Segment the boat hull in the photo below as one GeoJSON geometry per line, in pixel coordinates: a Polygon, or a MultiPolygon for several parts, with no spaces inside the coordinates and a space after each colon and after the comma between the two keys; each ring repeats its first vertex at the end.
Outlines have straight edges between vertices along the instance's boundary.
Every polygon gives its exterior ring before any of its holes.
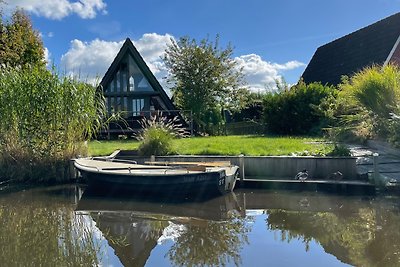
{"type": "Polygon", "coordinates": [[[131,192],[166,195],[169,194],[190,195],[194,194],[205,195],[213,195],[225,193],[225,175],[222,171],[202,174],[171,175],[162,177],[158,176],[138,175],[131,176],[114,174],[107,174],[87,172],[83,174],[87,179],[88,183],[91,188],[95,188],[102,191],[112,191],[131,192]]]}

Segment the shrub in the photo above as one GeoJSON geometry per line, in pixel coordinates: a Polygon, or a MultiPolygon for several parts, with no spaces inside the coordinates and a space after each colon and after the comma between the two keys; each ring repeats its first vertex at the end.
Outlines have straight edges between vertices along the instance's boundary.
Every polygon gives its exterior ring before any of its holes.
{"type": "Polygon", "coordinates": [[[319,133],[326,123],[327,119],[324,113],[318,107],[323,100],[335,94],[335,88],[328,86],[324,86],[319,83],[306,84],[300,80],[299,84],[292,87],[276,93],[268,93],[264,96],[263,103],[263,118],[269,132],[277,134],[293,135],[297,135],[319,133]]]}
{"type": "Polygon", "coordinates": [[[326,155],[328,156],[345,157],[347,157],[351,156],[351,151],[345,145],[339,144],[335,144],[333,150],[326,155]]]}

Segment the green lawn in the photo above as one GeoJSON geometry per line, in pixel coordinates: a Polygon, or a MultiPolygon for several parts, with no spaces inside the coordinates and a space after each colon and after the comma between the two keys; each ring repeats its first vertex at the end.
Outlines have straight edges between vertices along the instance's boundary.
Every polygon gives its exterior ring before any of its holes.
{"type": "MultiPolygon", "coordinates": [[[[241,154],[258,156],[263,155],[267,156],[278,155],[323,155],[329,152],[333,149],[332,145],[324,144],[322,138],[285,137],[246,136],[217,136],[215,137],[197,137],[174,140],[174,147],[179,154],[186,155],[237,155],[241,154]]],[[[91,141],[88,145],[90,155],[108,155],[117,149],[135,149],[139,146],[139,142],[132,140],[114,140],[110,141],[91,141]]]]}

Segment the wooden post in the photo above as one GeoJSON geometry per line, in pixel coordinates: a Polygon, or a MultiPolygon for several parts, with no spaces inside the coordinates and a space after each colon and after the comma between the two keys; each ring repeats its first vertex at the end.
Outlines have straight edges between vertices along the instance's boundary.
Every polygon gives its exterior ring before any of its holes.
{"type": "Polygon", "coordinates": [[[243,181],[245,177],[244,168],[244,156],[245,155],[241,154],[239,156],[239,167],[240,183],[242,186],[243,182],[243,181]]]}
{"type": "Polygon", "coordinates": [[[154,161],[155,163],[155,155],[151,155],[150,158],[151,165],[154,161]]]}
{"type": "Polygon", "coordinates": [[[379,171],[379,164],[378,160],[379,154],[377,153],[373,153],[373,167],[374,171],[373,176],[374,184],[376,185],[380,185],[379,176],[380,178],[379,171]]]}

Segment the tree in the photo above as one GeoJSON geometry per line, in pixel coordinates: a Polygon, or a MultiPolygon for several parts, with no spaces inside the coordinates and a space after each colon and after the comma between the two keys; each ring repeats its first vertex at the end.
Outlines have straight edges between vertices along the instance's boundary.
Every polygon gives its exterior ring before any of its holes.
{"type": "Polygon", "coordinates": [[[44,49],[43,44],[38,32],[33,29],[30,19],[26,13],[19,9],[17,9],[12,15],[10,21],[4,22],[0,12],[0,64],[5,64],[13,66],[22,66],[28,64],[41,65],[45,65],[44,56],[44,49]]]}
{"type": "Polygon", "coordinates": [[[214,42],[204,39],[199,42],[188,37],[182,37],[176,42],[173,38],[171,43],[167,48],[163,59],[169,70],[169,77],[168,81],[173,84],[172,89],[174,101],[179,108],[186,110],[192,110],[195,123],[203,130],[210,133],[212,126],[223,122],[222,110],[226,107],[231,100],[234,91],[243,86],[243,76],[241,70],[237,65],[236,61],[232,58],[233,49],[230,44],[225,48],[219,48],[219,36],[217,36],[214,42]]]}

